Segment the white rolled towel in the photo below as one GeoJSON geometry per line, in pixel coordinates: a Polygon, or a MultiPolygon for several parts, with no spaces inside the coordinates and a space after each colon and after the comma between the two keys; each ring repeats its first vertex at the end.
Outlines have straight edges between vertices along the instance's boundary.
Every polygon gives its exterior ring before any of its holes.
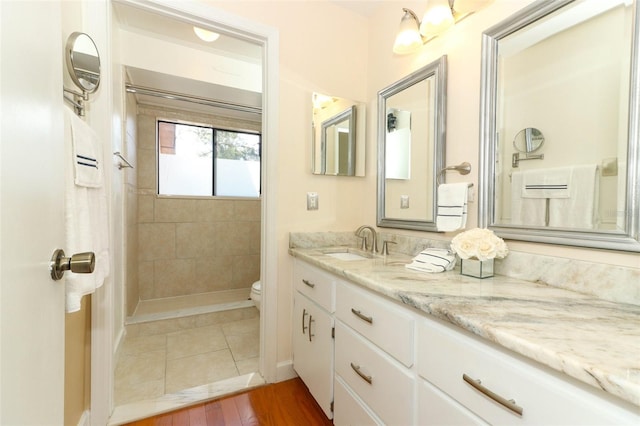
{"type": "Polygon", "coordinates": [[[414,258],[411,264],[405,265],[405,268],[423,272],[438,273],[448,271],[454,269],[456,262],[456,257],[454,253],[447,249],[429,248],[422,251],[416,256],[414,258]]]}

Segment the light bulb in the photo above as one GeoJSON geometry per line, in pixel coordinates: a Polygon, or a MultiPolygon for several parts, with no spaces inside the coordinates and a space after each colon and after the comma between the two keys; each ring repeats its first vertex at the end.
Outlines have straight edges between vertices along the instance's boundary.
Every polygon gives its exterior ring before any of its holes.
{"type": "Polygon", "coordinates": [[[202,40],[206,42],[212,42],[218,39],[220,35],[220,34],[194,26],[193,29],[195,34],[202,40]]]}

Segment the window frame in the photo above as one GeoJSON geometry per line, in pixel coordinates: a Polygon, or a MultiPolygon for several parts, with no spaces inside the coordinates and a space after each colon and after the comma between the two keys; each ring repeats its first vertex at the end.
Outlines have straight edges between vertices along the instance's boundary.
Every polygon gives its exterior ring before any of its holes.
{"type": "Polygon", "coordinates": [[[155,175],[156,185],[155,194],[157,198],[173,198],[196,199],[246,199],[250,200],[261,199],[262,195],[262,171],[263,167],[262,160],[262,134],[260,131],[250,130],[244,128],[228,126],[227,127],[199,122],[195,122],[177,119],[164,118],[156,117],[155,130],[155,148],[156,154],[155,175]],[[212,182],[212,195],[165,194],[160,194],[160,130],[160,123],[197,127],[204,128],[212,130],[212,155],[211,160],[212,182]],[[258,136],[258,152],[260,168],[258,191],[258,196],[227,195],[215,195],[216,183],[216,170],[215,163],[217,158],[216,153],[216,131],[238,133],[258,136]]]}

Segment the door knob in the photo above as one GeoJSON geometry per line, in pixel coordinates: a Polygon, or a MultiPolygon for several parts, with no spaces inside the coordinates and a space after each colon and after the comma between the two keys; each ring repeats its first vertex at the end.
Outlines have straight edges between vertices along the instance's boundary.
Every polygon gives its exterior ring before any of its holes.
{"type": "Polygon", "coordinates": [[[66,257],[64,252],[61,248],[54,251],[51,259],[50,268],[52,279],[56,281],[62,279],[64,272],[69,270],[75,273],[92,273],[95,268],[95,254],[92,252],[86,252],[74,254],[70,257],[66,257]]]}

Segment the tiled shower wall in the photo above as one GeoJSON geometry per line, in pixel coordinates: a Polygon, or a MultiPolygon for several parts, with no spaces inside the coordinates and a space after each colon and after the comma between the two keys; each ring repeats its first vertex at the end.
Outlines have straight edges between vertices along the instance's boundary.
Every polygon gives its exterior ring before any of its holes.
{"type": "Polygon", "coordinates": [[[251,287],[252,282],[258,280],[260,275],[260,251],[261,201],[257,199],[158,197],[156,193],[156,163],[155,131],[157,118],[172,119],[195,123],[208,124],[222,128],[238,130],[260,130],[260,123],[240,121],[155,107],[138,105],[137,181],[138,273],[138,290],[140,300],[195,294],[214,291],[251,287]]]}

